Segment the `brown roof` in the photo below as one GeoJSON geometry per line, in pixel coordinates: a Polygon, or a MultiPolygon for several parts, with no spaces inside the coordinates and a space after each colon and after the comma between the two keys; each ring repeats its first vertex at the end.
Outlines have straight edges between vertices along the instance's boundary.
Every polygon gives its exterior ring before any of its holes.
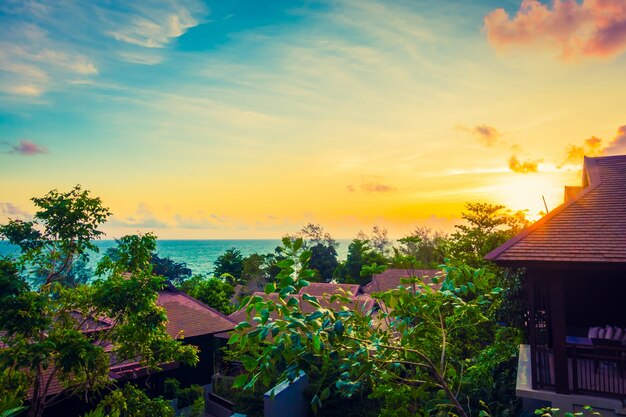
{"type": "Polygon", "coordinates": [[[429,270],[389,269],[382,273],[373,275],[372,281],[363,288],[363,292],[370,295],[377,292],[383,292],[403,286],[406,287],[411,284],[402,284],[402,279],[413,277],[418,277],[423,279],[426,283],[430,283],[433,277],[442,275],[441,270],[429,270]]]}
{"type": "Polygon", "coordinates": [[[182,330],[184,337],[190,337],[217,333],[233,329],[236,324],[225,315],[180,291],[172,288],[160,291],[157,301],[157,305],[164,307],[168,316],[167,330],[170,335],[176,338],[182,330]]]}
{"type": "Polygon", "coordinates": [[[569,263],[580,264],[584,263],[617,265],[626,263],[626,155],[605,157],[585,158],[583,172],[583,190],[515,237],[486,255],[485,259],[490,260],[502,265],[519,266],[532,264],[539,265],[547,265],[551,263],[569,263]]]}
{"type": "Polygon", "coordinates": [[[310,283],[308,286],[302,287],[299,293],[304,294],[305,293],[314,296],[322,296],[326,294],[330,295],[341,294],[339,295],[356,296],[359,292],[360,285],[356,284],[349,284],[327,283],[310,283]]]}
{"type": "MultiPolygon", "coordinates": [[[[312,285],[302,288],[300,292],[289,297],[297,299],[301,309],[304,313],[312,313],[317,309],[306,301],[303,301],[302,295],[305,293],[316,297],[321,307],[337,311],[341,309],[343,306],[360,311],[364,313],[375,307],[376,301],[368,295],[355,295],[345,294],[350,300],[348,303],[337,301],[330,303],[329,296],[335,294],[343,295],[339,289],[346,290],[345,286],[355,287],[358,291],[359,285],[322,283],[323,285],[317,285],[312,292],[302,291],[312,285]],[[321,292],[320,294],[314,294],[313,292],[321,292]],[[324,291],[320,290],[325,287],[324,291]]],[[[237,324],[243,321],[249,321],[252,326],[256,328],[257,322],[251,319],[256,313],[252,310],[249,318],[245,307],[234,312],[227,317],[237,324]]],[[[261,296],[265,301],[273,300],[274,302],[278,301],[278,293],[265,294],[264,292],[255,292],[252,296],[261,296]]],[[[217,337],[228,338],[230,334],[227,332],[216,334],[217,337]]],[[[279,318],[276,311],[272,311],[269,316],[274,320],[279,318]]],[[[353,288],[348,291],[353,294],[353,288]]]]}

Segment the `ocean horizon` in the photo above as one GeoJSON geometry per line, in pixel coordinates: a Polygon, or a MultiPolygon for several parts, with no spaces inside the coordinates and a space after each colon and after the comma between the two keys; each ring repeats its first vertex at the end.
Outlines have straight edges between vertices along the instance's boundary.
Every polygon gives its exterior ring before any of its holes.
{"type": "MultiPolygon", "coordinates": [[[[157,241],[156,254],[161,257],[167,257],[177,262],[183,262],[192,270],[193,274],[211,275],[214,268],[214,264],[218,257],[231,247],[240,251],[244,258],[254,253],[263,254],[274,253],[276,247],[281,245],[281,239],[163,239],[157,241]]],[[[107,239],[105,240],[96,240],[95,243],[99,250],[98,252],[90,252],[89,267],[94,268],[108,248],[115,247],[115,239],[107,239]]],[[[0,256],[14,255],[19,253],[19,247],[12,245],[5,241],[0,241],[0,256]]],[[[337,251],[339,260],[346,260],[348,247],[351,240],[347,239],[336,240],[339,244],[337,251]]]]}

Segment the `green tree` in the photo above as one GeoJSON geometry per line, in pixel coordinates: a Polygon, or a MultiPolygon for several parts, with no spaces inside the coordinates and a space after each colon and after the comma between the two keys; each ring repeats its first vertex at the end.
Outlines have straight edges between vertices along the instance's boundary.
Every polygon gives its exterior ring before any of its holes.
{"type": "Polygon", "coordinates": [[[350,283],[357,283],[361,285],[365,285],[371,281],[372,275],[367,270],[364,274],[363,267],[373,265],[382,266],[387,264],[387,259],[372,248],[369,240],[364,240],[356,238],[349,244],[346,262],[339,266],[337,274],[340,281],[350,283]]]}
{"type": "Polygon", "coordinates": [[[220,277],[225,274],[230,275],[231,284],[233,285],[241,283],[243,268],[243,257],[240,251],[233,247],[233,248],[228,249],[221,255],[217,259],[214,266],[214,274],[216,277],[220,277]]]}
{"type": "Polygon", "coordinates": [[[88,249],[98,250],[91,240],[103,235],[96,228],[105,221],[109,213],[99,200],[77,186],[69,193],[50,192],[45,197],[32,199],[38,209],[32,222],[11,221],[0,227],[0,235],[21,247],[21,253],[17,259],[3,259],[0,263],[0,342],[4,345],[0,352],[0,369],[9,369],[24,375],[32,392],[29,416],[40,417],[48,404],[58,399],[61,394],[50,395],[50,382],[57,378],[66,388],[64,394],[80,393],[86,397],[109,384],[109,365],[128,360],[138,360],[142,366],[155,369],[161,364],[177,360],[191,364],[197,363],[196,349],[173,340],[166,331],[167,318],[163,309],[156,305],[157,291],[163,287],[163,279],[153,275],[149,261],[156,242],[153,235],[131,236],[120,239],[118,262],[105,255],[95,271],[99,278],[89,285],[80,284],[73,287],[62,285],[75,259],[86,259],[88,249]],[[26,269],[47,270],[43,285],[33,289],[21,273],[26,269]]]}
{"type": "Polygon", "coordinates": [[[426,227],[418,227],[410,234],[398,239],[399,246],[393,248],[394,254],[391,263],[393,268],[416,269],[432,269],[443,263],[445,258],[445,250],[447,243],[447,237],[443,234],[439,232],[432,232],[432,230],[426,227]]]}
{"type": "Polygon", "coordinates": [[[316,271],[316,274],[314,278],[315,281],[324,282],[330,282],[333,278],[333,276],[339,264],[336,250],[333,246],[329,246],[319,243],[310,248],[311,254],[309,265],[310,268],[316,271]]]}
{"type": "Polygon", "coordinates": [[[153,398],[149,398],[146,393],[132,384],[126,384],[123,388],[117,389],[105,396],[95,411],[95,416],[124,417],[174,417],[175,413],[169,402],[161,397],[153,398]]]}
{"type": "Polygon", "coordinates": [[[41,198],[31,199],[38,209],[32,221],[11,220],[6,224],[0,226],[0,237],[21,248],[22,255],[19,260],[23,266],[31,268],[34,275],[40,275],[44,286],[54,281],[63,282],[67,277],[75,260],[80,259],[84,261],[88,260],[88,250],[97,252],[98,248],[92,241],[101,237],[104,233],[97,229],[110,215],[109,209],[103,207],[100,199],[90,197],[89,192],[78,185],[68,192],[62,193],[54,189],[41,198]]]}
{"type": "Polygon", "coordinates": [[[163,276],[175,285],[179,285],[187,279],[189,279],[192,275],[192,270],[187,267],[186,263],[182,262],[177,262],[167,257],[160,258],[156,253],[151,256],[152,272],[157,275],[163,276]]]}
{"type": "Polygon", "coordinates": [[[180,288],[189,295],[201,301],[209,306],[218,310],[225,314],[230,314],[235,310],[229,299],[234,295],[234,287],[218,278],[206,278],[200,275],[194,275],[193,277],[183,282],[180,288]]]}
{"type": "MultiPolygon", "coordinates": [[[[313,366],[320,368],[326,363],[332,362],[339,371],[335,380],[317,385],[311,404],[315,410],[334,393],[346,396],[352,396],[370,386],[380,395],[382,390],[395,386],[408,391],[406,398],[411,400],[410,409],[423,416],[441,412],[468,416],[471,408],[480,406],[469,395],[471,388],[467,381],[477,381],[487,367],[484,362],[485,357],[495,361],[495,355],[511,355],[506,349],[496,352],[490,349],[498,332],[494,317],[502,290],[492,287],[493,276],[486,270],[447,266],[442,290],[438,291],[416,279],[421,291],[399,288],[376,296],[387,308],[377,313],[346,309],[336,311],[322,307],[317,297],[303,296],[303,301],[315,308],[313,312],[306,314],[290,296],[300,289],[314,273],[305,267],[311,252],[300,252],[301,241],[285,241],[287,259],[280,264],[282,268],[277,289],[270,285],[266,291],[278,290],[278,301],[265,302],[261,297],[252,297],[245,302],[258,324],[252,331],[249,322],[239,323],[229,341],[231,348],[241,360],[247,373],[236,378],[234,386],[252,389],[257,383],[266,384],[278,368],[286,379],[293,380],[300,370],[308,371],[313,366]],[[275,314],[281,319],[269,320],[270,314],[275,314]]],[[[344,296],[334,295],[328,301],[349,302],[344,296]]]]}
{"type": "Polygon", "coordinates": [[[451,235],[447,255],[452,259],[460,263],[477,267],[485,266],[490,267],[494,265],[483,259],[486,254],[502,244],[528,226],[528,222],[523,211],[513,213],[504,206],[484,203],[466,203],[466,210],[460,215],[466,223],[454,226],[458,230],[451,235]]]}

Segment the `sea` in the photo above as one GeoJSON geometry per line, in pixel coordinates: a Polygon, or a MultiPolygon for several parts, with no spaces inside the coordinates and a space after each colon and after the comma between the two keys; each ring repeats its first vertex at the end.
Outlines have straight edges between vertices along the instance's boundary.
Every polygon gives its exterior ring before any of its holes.
{"type": "MultiPolygon", "coordinates": [[[[274,253],[276,247],[281,245],[280,240],[266,239],[262,240],[252,239],[241,239],[239,240],[157,240],[157,255],[162,258],[167,257],[177,262],[183,262],[196,274],[212,275],[216,259],[227,250],[233,248],[238,249],[245,258],[253,253],[264,254],[274,253]]],[[[115,240],[99,240],[94,242],[99,249],[97,253],[90,252],[89,267],[94,268],[107,249],[115,246],[115,240]]],[[[19,248],[4,241],[0,241],[0,256],[14,255],[19,254],[19,248]]],[[[338,240],[339,246],[337,250],[339,260],[345,260],[350,240],[338,240]]]]}

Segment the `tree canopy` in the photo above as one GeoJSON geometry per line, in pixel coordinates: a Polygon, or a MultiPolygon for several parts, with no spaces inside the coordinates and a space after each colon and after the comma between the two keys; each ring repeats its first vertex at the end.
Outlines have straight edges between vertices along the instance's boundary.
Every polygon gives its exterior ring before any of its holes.
{"type": "MultiPolygon", "coordinates": [[[[163,278],[153,275],[150,259],[156,240],[153,235],[127,236],[119,240],[116,260],[104,255],[97,268],[97,279],[91,284],[63,285],[75,259],[87,259],[87,249],[98,251],[92,240],[103,235],[97,228],[110,214],[98,198],[92,198],[78,186],[65,194],[54,190],[44,197],[31,199],[39,209],[31,222],[12,220],[0,227],[0,236],[21,247],[21,254],[16,258],[0,259],[0,342],[4,345],[0,352],[0,369],[11,369],[11,374],[22,379],[32,392],[29,416],[40,417],[47,405],[55,402],[62,394],[50,392],[51,382],[57,378],[65,388],[64,394],[80,393],[87,397],[109,384],[109,367],[124,361],[137,361],[139,366],[156,369],[162,364],[177,361],[192,364],[197,362],[196,347],[183,345],[169,336],[165,327],[167,318],[164,310],[156,305],[157,292],[164,287],[163,278]],[[21,273],[28,269],[46,272],[42,285],[34,288],[21,273]]],[[[17,384],[9,379],[2,381],[8,385],[17,384]]]]}

